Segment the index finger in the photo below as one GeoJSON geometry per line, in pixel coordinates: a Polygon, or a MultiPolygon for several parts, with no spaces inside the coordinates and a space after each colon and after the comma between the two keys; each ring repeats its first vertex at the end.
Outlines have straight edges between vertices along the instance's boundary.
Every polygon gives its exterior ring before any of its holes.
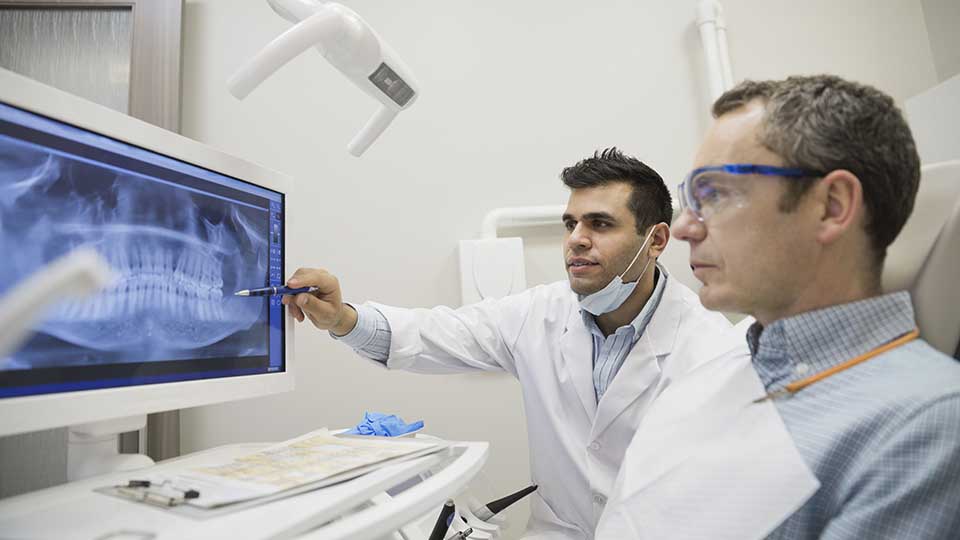
{"type": "Polygon", "coordinates": [[[286,305],[289,311],[298,322],[303,322],[304,318],[304,314],[300,307],[296,305],[294,296],[284,295],[281,300],[282,304],[286,305]]]}
{"type": "Polygon", "coordinates": [[[305,268],[298,268],[291,277],[287,280],[286,285],[291,288],[310,287],[316,287],[318,293],[322,295],[332,293],[338,290],[339,286],[338,282],[335,276],[323,269],[305,268]]]}

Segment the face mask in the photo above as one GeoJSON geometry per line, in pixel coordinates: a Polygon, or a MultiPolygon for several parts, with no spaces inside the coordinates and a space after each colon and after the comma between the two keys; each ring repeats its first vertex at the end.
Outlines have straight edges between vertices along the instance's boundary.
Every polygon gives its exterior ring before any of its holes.
{"type": "Polygon", "coordinates": [[[623,273],[615,277],[602,289],[586,296],[578,295],[580,308],[596,316],[613,311],[620,307],[632,293],[649,266],[653,258],[649,259],[638,277],[635,281],[628,283],[623,283],[623,277],[637,260],[645,248],[655,229],[655,226],[646,237],[640,249],[623,273]]]}

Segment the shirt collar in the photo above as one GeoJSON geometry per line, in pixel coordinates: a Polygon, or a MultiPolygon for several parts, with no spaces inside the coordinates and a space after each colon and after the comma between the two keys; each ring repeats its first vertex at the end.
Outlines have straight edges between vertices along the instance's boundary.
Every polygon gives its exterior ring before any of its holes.
{"type": "Polygon", "coordinates": [[[747,331],[747,340],[755,369],[768,390],[825,370],[870,351],[914,329],[916,325],[909,293],[902,291],[812,311],[776,321],[765,328],[756,322],[747,331]]]}
{"type": "MultiPolygon", "coordinates": [[[[668,277],[666,272],[662,270],[658,261],[655,266],[654,280],[655,280],[654,288],[650,296],[638,315],[631,321],[629,325],[624,325],[616,330],[618,333],[621,329],[633,327],[634,336],[634,340],[638,339],[643,333],[653,316],[662,298],[668,277]]],[[[582,309],[580,311],[585,325],[594,335],[598,335],[603,338],[603,334],[596,323],[594,316],[582,309]]]]}

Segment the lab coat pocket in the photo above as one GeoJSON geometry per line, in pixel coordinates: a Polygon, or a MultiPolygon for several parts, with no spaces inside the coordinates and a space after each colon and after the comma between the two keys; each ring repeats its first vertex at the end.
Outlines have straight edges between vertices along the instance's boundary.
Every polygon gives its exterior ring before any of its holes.
{"type": "Polygon", "coordinates": [[[531,494],[531,517],[526,531],[520,540],[572,540],[586,538],[586,534],[576,526],[559,518],[550,505],[538,492],[531,494]]]}

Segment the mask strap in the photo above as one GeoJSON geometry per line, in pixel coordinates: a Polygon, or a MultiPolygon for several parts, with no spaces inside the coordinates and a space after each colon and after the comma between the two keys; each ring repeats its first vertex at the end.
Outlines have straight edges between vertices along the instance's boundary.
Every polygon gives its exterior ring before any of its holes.
{"type": "MultiPolygon", "coordinates": [[[[644,250],[648,241],[652,237],[652,233],[656,230],[656,224],[652,227],[634,258],[625,270],[618,276],[622,281],[624,276],[638,259],[640,255],[644,250]]],[[[645,265],[644,269],[641,273],[641,277],[648,266],[650,261],[648,261],[647,265],[645,265]]]]}
{"type": "MultiPolygon", "coordinates": [[[[653,260],[654,259],[650,258],[647,263],[644,267],[637,279],[638,280],[644,276],[646,271],[653,260]]],[[[622,277],[621,280],[622,282],[622,277]]]]}

